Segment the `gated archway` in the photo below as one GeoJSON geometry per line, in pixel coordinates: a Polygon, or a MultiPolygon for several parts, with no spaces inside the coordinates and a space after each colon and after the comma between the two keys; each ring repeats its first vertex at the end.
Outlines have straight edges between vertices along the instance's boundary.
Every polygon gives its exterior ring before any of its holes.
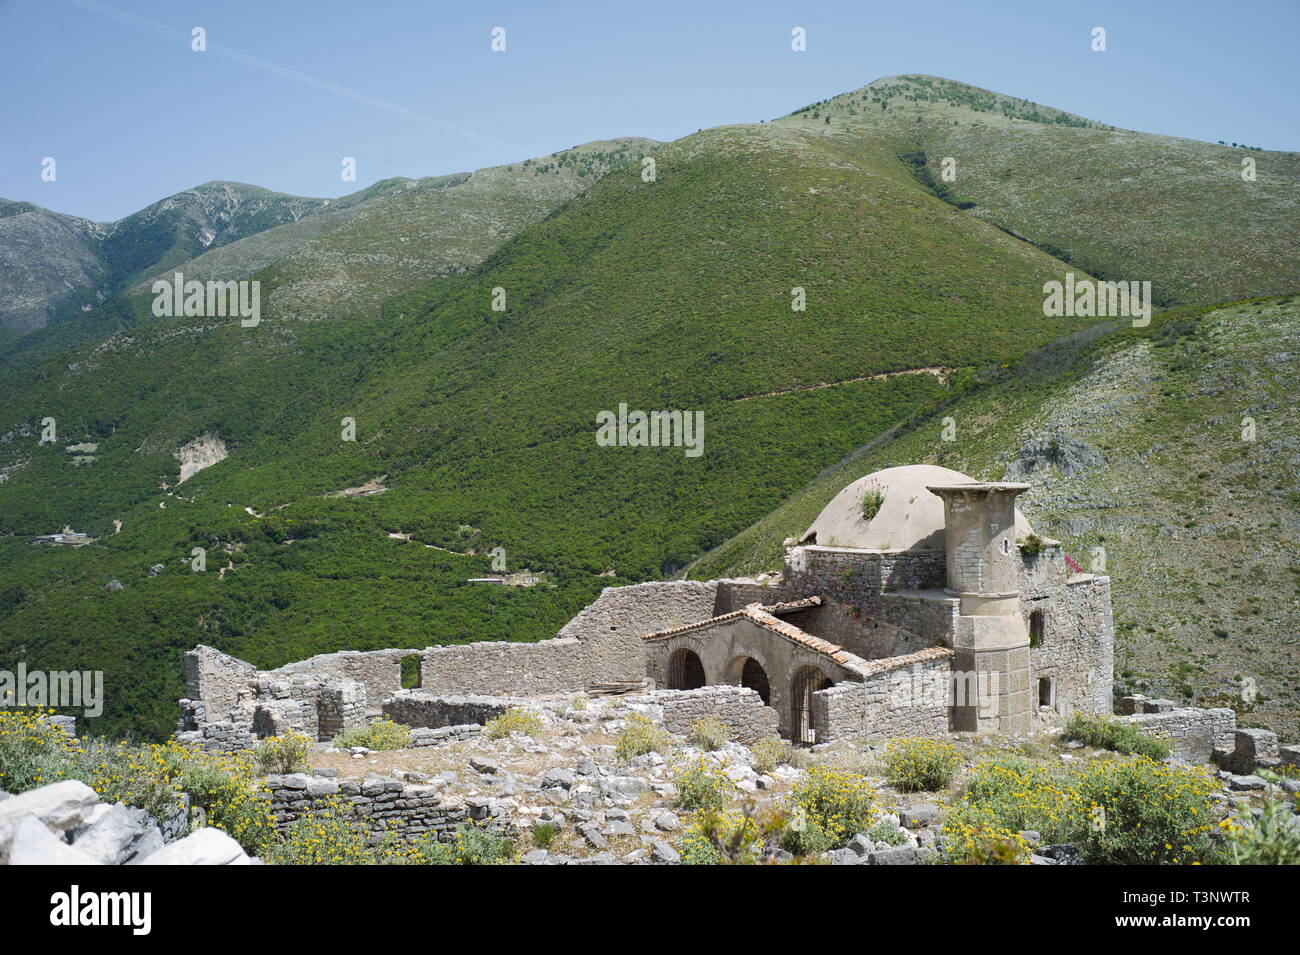
{"type": "Polygon", "coordinates": [[[677,690],[688,690],[703,687],[706,683],[705,671],[699,656],[689,648],[682,647],[672,652],[668,664],[668,689],[677,690]]]}
{"type": "Polygon", "coordinates": [[[812,693],[833,686],[833,681],[814,665],[803,665],[795,672],[791,685],[791,741],[797,744],[810,745],[816,742],[814,728],[812,706],[812,693]]]}

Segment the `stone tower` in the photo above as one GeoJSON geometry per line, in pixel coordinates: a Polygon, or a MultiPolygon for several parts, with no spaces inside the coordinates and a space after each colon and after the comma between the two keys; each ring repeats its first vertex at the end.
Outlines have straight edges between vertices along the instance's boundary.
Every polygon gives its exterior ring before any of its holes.
{"type": "Polygon", "coordinates": [[[947,591],[960,598],[960,612],[953,640],[957,693],[953,713],[954,730],[1025,735],[1031,731],[1030,638],[1020,607],[1019,580],[1019,554],[1015,539],[1015,498],[1030,485],[1007,483],[966,483],[928,487],[944,501],[947,591]]]}

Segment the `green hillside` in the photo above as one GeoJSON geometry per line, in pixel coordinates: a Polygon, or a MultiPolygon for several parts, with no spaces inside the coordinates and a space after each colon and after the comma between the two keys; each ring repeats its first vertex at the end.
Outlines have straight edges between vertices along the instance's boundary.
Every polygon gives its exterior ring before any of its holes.
{"type": "Polygon", "coordinates": [[[1033,103],[934,76],[888,77],[776,121],[794,128],[816,130],[853,149],[863,142],[887,142],[927,166],[924,176],[972,215],[1025,238],[1090,274],[1116,280],[1151,280],[1157,302],[1164,304],[1209,304],[1300,289],[1300,154],[1230,147],[1115,128],[1033,103]],[[944,157],[955,159],[956,181],[943,182],[941,166],[944,157]],[[1243,181],[1243,158],[1255,161],[1255,181],[1243,181]]]}
{"type": "MultiPolygon", "coordinates": [[[[549,636],[605,584],[671,575],[754,524],[847,455],[900,423],[967,395],[986,377],[1094,320],[1043,318],[1043,283],[1081,265],[1071,266],[947,197],[916,162],[916,144],[894,126],[829,122],[803,114],[778,122],[707,130],[655,149],[656,179],[644,182],[635,149],[597,145],[540,163],[588,186],[560,206],[550,168],[509,168],[508,188],[488,177],[378,201],[256,272],[273,306],[255,329],[224,319],[174,319],[143,325],[10,373],[0,399],[0,609],[0,663],[106,669],[110,697],[103,727],[168,732],[180,690],[179,653],[202,641],[268,667],[321,651],[549,636]],[[680,447],[599,447],[596,415],[620,407],[704,413],[704,453],[693,458],[680,447]],[[486,591],[464,581],[488,570],[487,550],[501,546],[511,569],[544,572],[543,586],[486,591]],[[230,456],[178,485],[177,448],[205,434],[220,437],[230,456]],[[69,524],[98,538],[80,549],[33,547],[29,538],[69,524]],[[484,193],[510,197],[494,234],[475,210],[484,193]],[[43,417],[58,421],[58,443],[38,444],[43,417]],[[208,552],[203,574],[186,563],[196,546],[208,552]],[[804,289],[806,311],[791,310],[793,289],[804,289]],[[345,419],[355,420],[356,441],[341,440],[345,419]],[[447,220],[430,222],[435,196],[447,220]],[[383,493],[337,496],[366,485],[383,493]]],[[[971,116],[1031,140],[1047,131],[1082,129],[1028,108],[1024,117],[971,109],[971,116]]],[[[1211,228],[1226,241],[1247,225],[1192,216],[1182,228],[1211,228]]],[[[1023,202],[1032,206],[1043,184],[1023,180],[1023,202]]],[[[967,106],[931,104],[937,118],[967,106]]]]}
{"type": "Polygon", "coordinates": [[[950,404],[911,421],[896,436],[864,449],[824,473],[757,523],[690,566],[687,575],[699,578],[779,569],[783,538],[801,535],[824,505],[845,485],[879,468],[912,463],[936,463],[982,479],[1027,481],[1035,486],[1019,500],[1036,531],[1056,539],[1084,567],[1111,575],[1118,640],[1117,678],[1121,686],[1206,704],[1228,705],[1289,737],[1300,731],[1300,571],[1293,560],[1300,529],[1300,493],[1295,444],[1300,422],[1292,392],[1300,371],[1300,303],[1292,296],[1211,308],[1173,310],[1158,317],[1148,329],[1127,328],[1093,342],[1088,336],[1049,347],[950,404]],[[1242,700],[1242,680],[1254,679],[1258,696],[1253,706],[1242,700]],[[956,426],[956,441],[941,440],[945,416],[956,426]],[[1255,440],[1242,439],[1246,418],[1254,420],[1255,440]]]}

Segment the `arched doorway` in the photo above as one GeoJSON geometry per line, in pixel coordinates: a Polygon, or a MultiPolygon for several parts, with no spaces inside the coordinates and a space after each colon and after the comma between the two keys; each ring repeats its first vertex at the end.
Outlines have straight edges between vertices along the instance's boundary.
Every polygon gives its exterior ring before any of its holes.
{"type": "Polygon", "coordinates": [[[704,668],[698,655],[690,649],[683,647],[676,650],[671,654],[668,664],[668,689],[679,690],[688,690],[703,687],[706,683],[704,668]]]}
{"type": "Polygon", "coordinates": [[[833,686],[833,681],[815,666],[805,665],[797,670],[792,680],[791,703],[791,741],[797,745],[810,745],[816,742],[813,721],[812,702],[812,693],[833,686]]]}
{"type": "Polygon", "coordinates": [[[759,662],[750,656],[745,659],[741,672],[740,681],[741,685],[756,691],[765,705],[770,705],[771,697],[770,681],[767,673],[759,662]]]}

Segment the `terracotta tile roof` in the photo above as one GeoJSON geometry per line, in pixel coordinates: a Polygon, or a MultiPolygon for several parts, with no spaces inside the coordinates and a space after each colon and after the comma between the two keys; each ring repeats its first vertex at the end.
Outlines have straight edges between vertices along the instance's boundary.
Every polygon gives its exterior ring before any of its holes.
{"type": "Polygon", "coordinates": [[[933,660],[952,657],[955,653],[952,649],[940,646],[929,648],[909,654],[865,661],[854,669],[865,677],[933,660]]]}
{"type": "Polygon", "coordinates": [[[813,597],[784,604],[778,604],[767,607],[757,603],[751,604],[740,610],[677,627],[642,635],[643,640],[662,640],[708,626],[744,618],[793,642],[832,659],[841,665],[852,668],[862,660],[842,647],[806,632],[778,618],[771,610],[792,610],[821,605],[821,597],[813,597]]]}
{"type": "Polygon", "coordinates": [[[778,618],[771,611],[779,608],[804,609],[793,605],[817,606],[821,604],[820,596],[788,603],[766,606],[753,603],[740,610],[677,627],[642,635],[643,640],[661,640],[702,628],[743,618],[807,649],[830,658],[850,672],[864,678],[917,664],[953,656],[953,650],[942,646],[929,648],[906,655],[867,660],[829,641],[806,632],[778,618]]]}
{"type": "Polygon", "coordinates": [[[831,658],[844,665],[860,659],[837,645],[808,633],[780,619],[768,612],[760,605],[755,603],[747,606],[741,613],[753,622],[807,648],[831,658]]]}

